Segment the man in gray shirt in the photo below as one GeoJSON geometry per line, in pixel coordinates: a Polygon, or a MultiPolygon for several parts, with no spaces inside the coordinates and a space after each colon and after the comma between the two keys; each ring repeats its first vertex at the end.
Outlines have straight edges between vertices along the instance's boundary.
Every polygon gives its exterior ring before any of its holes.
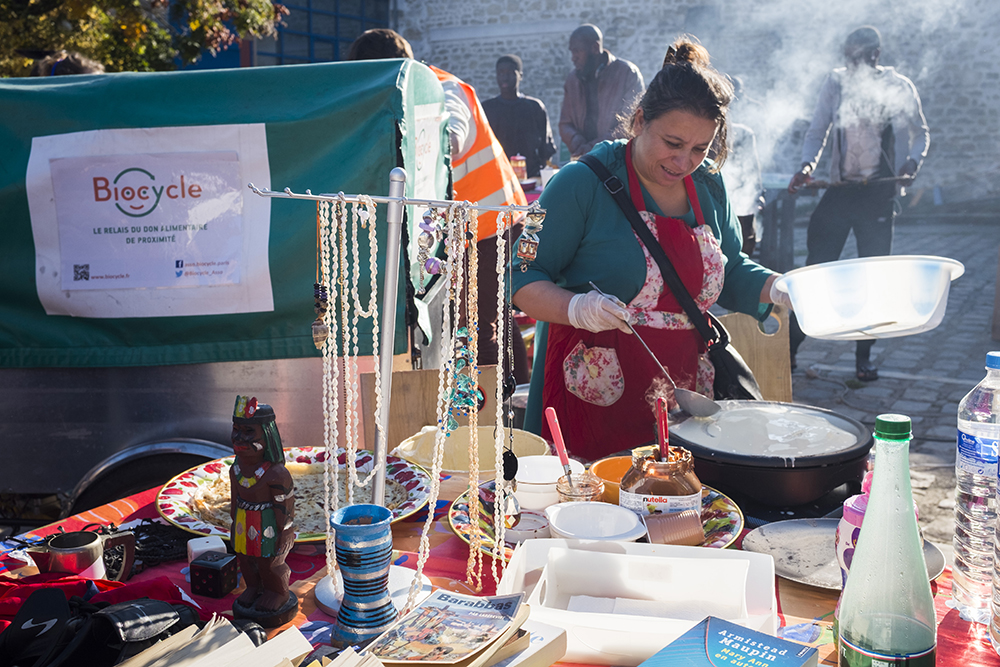
{"type": "Polygon", "coordinates": [[[603,48],[603,35],[595,25],[583,24],[571,34],[569,44],[574,70],[568,75],[564,87],[564,98],[559,125],[560,136],[574,158],[589,152],[598,142],[615,138],[620,117],[626,115],[644,91],[644,82],[640,71],[633,63],[616,57],[603,48]]]}
{"type": "MultiPolygon", "coordinates": [[[[793,176],[788,189],[792,193],[809,183],[827,141],[832,139],[830,183],[810,219],[807,235],[807,266],[839,259],[849,233],[853,228],[859,257],[889,255],[891,251],[896,196],[900,187],[911,182],[926,156],[929,144],[929,132],[915,85],[892,68],[878,65],[881,43],[880,33],[872,26],[862,26],[849,35],[843,47],[848,66],[833,70],[824,82],[811,124],[805,136],[802,152],[802,168],[793,176]]],[[[878,379],[878,370],[869,358],[874,340],[859,340],[856,349],[856,369],[858,380],[867,381],[878,379]]],[[[798,346],[805,338],[793,316],[790,333],[793,366],[798,346]]]]}

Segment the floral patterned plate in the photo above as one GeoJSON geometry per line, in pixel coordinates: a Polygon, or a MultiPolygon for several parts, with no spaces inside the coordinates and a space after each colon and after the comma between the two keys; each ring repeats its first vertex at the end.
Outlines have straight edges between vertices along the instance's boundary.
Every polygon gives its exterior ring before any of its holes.
{"type": "MultiPolygon", "coordinates": [[[[232,456],[204,463],[174,477],[161,488],[156,499],[156,506],[160,515],[170,523],[190,532],[204,536],[219,536],[226,540],[230,537],[228,530],[202,520],[198,515],[193,513],[191,502],[197,489],[214,482],[222,475],[227,475],[234,460],[232,456]]],[[[393,523],[417,512],[427,504],[430,492],[430,474],[421,466],[391,455],[387,457],[386,480],[398,483],[400,496],[405,492],[406,498],[400,497],[397,507],[392,510],[393,523]]],[[[284,448],[285,461],[309,464],[325,461],[326,449],[321,447],[305,447],[301,448],[284,448]]],[[[366,474],[372,469],[374,460],[371,452],[360,450],[355,463],[360,474],[366,474]]],[[[301,533],[296,534],[296,543],[325,541],[325,532],[301,533]]],[[[344,449],[338,448],[338,464],[342,475],[345,468],[346,454],[344,449]]]]}
{"type": "MultiPolygon", "coordinates": [[[[702,485],[702,519],[705,532],[705,540],[700,546],[714,548],[725,548],[732,544],[740,534],[744,525],[744,518],[741,510],[728,496],[710,487],[702,485]]],[[[451,528],[466,544],[470,543],[471,532],[468,507],[468,491],[464,491],[450,506],[448,517],[451,528]]],[[[479,531],[483,545],[482,549],[487,555],[491,552],[494,536],[491,516],[488,521],[481,521],[479,531]]],[[[513,554],[514,543],[508,541],[505,546],[505,561],[513,554]]],[[[491,493],[494,489],[494,479],[480,485],[491,493]]]]}

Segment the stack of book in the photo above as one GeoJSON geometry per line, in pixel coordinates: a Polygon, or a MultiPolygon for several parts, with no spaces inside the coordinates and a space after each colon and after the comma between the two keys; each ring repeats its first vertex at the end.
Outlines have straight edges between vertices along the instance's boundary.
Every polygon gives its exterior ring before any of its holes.
{"type": "Polygon", "coordinates": [[[368,652],[358,654],[354,647],[349,647],[339,652],[334,658],[322,657],[311,661],[304,667],[382,667],[382,663],[368,652]]]}
{"type": "Polygon", "coordinates": [[[565,630],[539,623],[528,622],[529,606],[523,602],[523,593],[500,596],[475,597],[440,590],[435,592],[371,643],[366,650],[386,667],[397,667],[418,662],[463,667],[548,667],[562,658],[566,647],[565,630]]]}
{"type": "Polygon", "coordinates": [[[225,617],[214,616],[200,631],[194,624],[121,663],[119,667],[239,667],[294,667],[312,651],[312,647],[297,628],[291,627],[259,646],[255,646],[247,635],[239,632],[225,617]]]}

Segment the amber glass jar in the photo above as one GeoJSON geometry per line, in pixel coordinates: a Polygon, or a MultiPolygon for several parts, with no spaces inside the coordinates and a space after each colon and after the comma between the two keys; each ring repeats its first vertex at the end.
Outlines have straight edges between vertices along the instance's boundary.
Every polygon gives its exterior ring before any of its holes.
{"type": "Polygon", "coordinates": [[[619,504],[632,510],[641,515],[678,512],[686,510],[695,510],[700,512],[702,485],[695,473],[693,457],[689,450],[678,447],[671,447],[669,461],[658,461],[649,457],[633,456],[632,466],[622,478],[619,496],[619,504]]]}
{"type": "Polygon", "coordinates": [[[518,154],[510,157],[510,162],[513,170],[519,181],[523,181],[527,180],[526,159],[525,157],[518,154]]]}

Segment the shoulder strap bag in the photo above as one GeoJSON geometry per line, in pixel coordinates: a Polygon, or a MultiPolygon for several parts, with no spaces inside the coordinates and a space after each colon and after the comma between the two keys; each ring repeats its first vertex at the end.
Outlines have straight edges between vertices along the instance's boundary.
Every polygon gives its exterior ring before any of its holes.
{"type": "Polygon", "coordinates": [[[637,235],[647,248],[660,269],[663,278],[695,327],[705,340],[709,357],[715,369],[713,389],[715,399],[763,400],[760,388],[752,372],[734,346],[730,344],[729,333],[718,319],[710,313],[702,313],[685,287],[662,247],[642,219],[628,195],[624,184],[593,156],[588,154],[578,159],[593,170],[625,215],[637,235]]]}

